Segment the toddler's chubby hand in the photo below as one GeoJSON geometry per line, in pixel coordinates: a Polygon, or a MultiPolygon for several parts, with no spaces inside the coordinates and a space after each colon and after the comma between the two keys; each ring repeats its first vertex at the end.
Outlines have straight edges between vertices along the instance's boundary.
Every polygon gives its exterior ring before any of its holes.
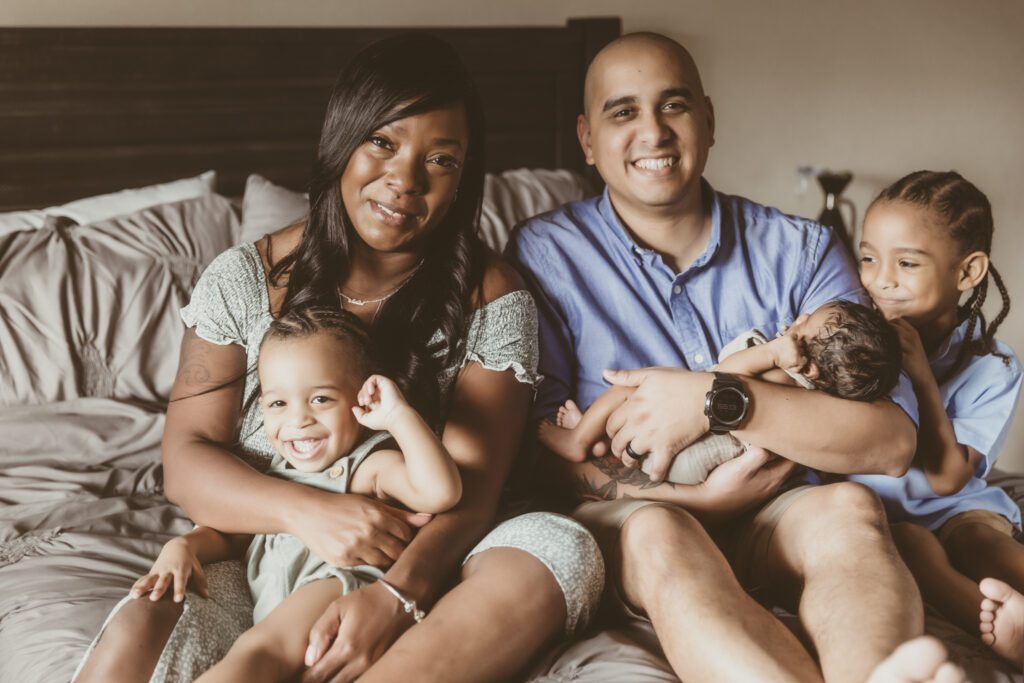
{"type": "Polygon", "coordinates": [[[359,423],[368,428],[376,430],[388,430],[394,420],[408,404],[397,385],[392,380],[380,375],[373,375],[366,380],[357,397],[359,405],[352,408],[353,413],[359,423]]]}
{"type": "Polygon", "coordinates": [[[808,359],[805,344],[799,336],[788,330],[786,333],[767,342],[771,350],[776,367],[800,372],[808,365],[808,359]]]}
{"type": "Polygon", "coordinates": [[[174,538],[164,546],[149,573],[137,580],[130,591],[131,598],[141,598],[148,590],[151,601],[158,601],[169,588],[173,587],[173,602],[182,602],[185,596],[186,588],[190,580],[196,592],[204,598],[209,598],[207,581],[200,562],[183,538],[174,538]]]}

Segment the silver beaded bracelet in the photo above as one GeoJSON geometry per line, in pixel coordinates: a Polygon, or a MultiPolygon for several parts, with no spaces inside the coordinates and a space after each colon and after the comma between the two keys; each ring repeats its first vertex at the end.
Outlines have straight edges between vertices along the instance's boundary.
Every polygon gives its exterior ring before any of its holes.
{"type": "Polygon", "coordinates": [[[392,585],[383,579],[378,579],[378,583],[382,585],[386,590],[399,600],[403,607],[405,612],[410,614],[418,624],[425,618],[426,613],[418,608],[415,600],[409,599],[405,596],[392,585]]]}

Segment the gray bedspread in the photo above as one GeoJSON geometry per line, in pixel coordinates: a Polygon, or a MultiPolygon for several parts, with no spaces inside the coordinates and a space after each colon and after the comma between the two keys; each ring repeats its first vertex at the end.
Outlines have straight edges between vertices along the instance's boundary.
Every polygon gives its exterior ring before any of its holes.
{"type": "MultiPolygon", "coordinates": [[[[159,460],[163,415],[123,402],[92,398],[0,411],[0,682],[67,681],[105,616],[141,573],[147,570],[165,540],[191,527],[182,512],[162,496],[159,460]]],[[[675,681],[647,625],[627,624],[597,632],[548,654],[536,667],[530,681],[565,682],[675,681]]],[[[968,668],[975,683],[1022,681],[1022,676],[992,656],[979,642],[931,613],[927,629],[947,642],[955,659],[968,668]]],[[[999,483],[1010,488],[1017,500],[1024,498],[1024,477],[999,474],[999,483]]]]}

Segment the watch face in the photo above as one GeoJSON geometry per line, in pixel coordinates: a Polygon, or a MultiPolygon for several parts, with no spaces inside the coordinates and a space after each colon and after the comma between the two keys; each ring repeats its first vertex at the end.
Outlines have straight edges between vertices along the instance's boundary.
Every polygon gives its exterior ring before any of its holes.
{"type": "Polygon", "coordinates": [[[721,389],[715,393],[711,408],[716,419],[720,422],[726,424],[733,424],[738,422],[744,417],[746,410],[746,400],[742,392],[735,388],[727,387],[721,389]]]}

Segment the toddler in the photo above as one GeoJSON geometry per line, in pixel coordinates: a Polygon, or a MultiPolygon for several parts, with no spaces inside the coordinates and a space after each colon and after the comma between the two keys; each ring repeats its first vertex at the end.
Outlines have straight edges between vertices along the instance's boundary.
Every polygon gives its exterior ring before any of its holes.
{"type": "MultiPolygon", "coordinates": [[[[271,465],[271,474],[333,492],[362,494],[402,504],[415,511],[437,514],[454,506],[461,497],[461,481],[457,466],[435,434],[405,400],[395,383],[372,373],[367,334],[356,316],[343,311],[315,308],[290,312],[271,323],[260,347],[258,366],[264,432],[276,453],[271,465]]],[[[200,527],[167,543],[149,573],[133,585],[134,598],[148,591],[154,601],[172,588],[175,601],[182,601],[189,580],[202,596],[206,593],[202,565],[224,560],[244,551],[254,606],[254,627],[238,640],[223,660],[199,679],[203,681],[289,680],[302,671],[307,657],[305,636],[329,604],[338,597],[379,580],[418,622],[424,614],[394,587],[380,579],[382,571],[375,566],[332,567],[310,552],[297,537],[286,534],[229,536],[207,527],[200,527]]]]}

